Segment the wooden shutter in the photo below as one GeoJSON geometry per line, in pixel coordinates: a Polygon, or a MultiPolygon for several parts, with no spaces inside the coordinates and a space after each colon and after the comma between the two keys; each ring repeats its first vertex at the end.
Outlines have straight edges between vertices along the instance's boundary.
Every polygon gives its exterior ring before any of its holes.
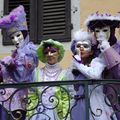
{"type": "Polygon", "coordinates": [[[70,11],[71,13],[70,6],[70,0],[38,0],[38,37],[39,43],[42,39],[43,40],[51,38],[59,41],[70,41],[71,37],[71,20],[70,11]]]}
{"type": "MultiPolygon", "coordinates": [[[[19,6],[19,5],[23,5],[25,8],[26,15],[27,19],[28,28],[30,29],[30,0],[5,0],[4,5],[4,15],[9,14],[10,11],[15,8],[19,6]]],[[[3,31],[3,37],[4,35],[3,40],[3,45],[12,45],[12,41],[8,38],[5,31],[3,31]]]]}

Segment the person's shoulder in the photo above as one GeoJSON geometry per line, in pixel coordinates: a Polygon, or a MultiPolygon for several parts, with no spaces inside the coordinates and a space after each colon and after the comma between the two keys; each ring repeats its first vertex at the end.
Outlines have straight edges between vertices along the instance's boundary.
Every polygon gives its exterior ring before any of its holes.
{"type": "Polygon", "coordinates": [[[27,55],[31,54],[35,56],[36,56],[36,54],[37,46],[30,42],[29,43],[25,45],[23,49],[22,49],[24,53],[28,54],[27,55]]]}
{"type": "Polygon", "coordinates": [[[120,45],[120,39],[119,41],[118,39],[116,43],[120,45]]]}
{"type": "Polygon", "coordinates": [[[27,46],[26,44],[27,47],[37,49],[37,45],[36,45],[32,42],[28,42],[27,46]]]}
{"type": "Polygon", "coordinates": [[[120,47],[120,40],[119,40],[111,47],[115,48],[120,47]]]}
{"type": "Polygon", "coordinates": [[[118,52],[120,51],[120,40],[119,40],[113,45],[112,46],[110,50],[111,52],[111,50],[114,51],[114,50],[118,52]]]}

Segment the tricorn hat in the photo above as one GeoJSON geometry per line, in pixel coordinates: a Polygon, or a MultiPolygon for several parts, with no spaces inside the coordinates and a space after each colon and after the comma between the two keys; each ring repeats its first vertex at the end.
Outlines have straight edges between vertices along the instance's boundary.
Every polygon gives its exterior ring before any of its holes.
{"type": "Polygon", "coordinates": [[[24,7],[21,5],[11,11],[9,14],[10,15],[7,15],[0,19],[0,28],[2,28],[6,30],[7,34],[8,35],[13,34],[15,32],[24,30],[28,30],[26,18],[26,14],[24,10],[24,7]]]}

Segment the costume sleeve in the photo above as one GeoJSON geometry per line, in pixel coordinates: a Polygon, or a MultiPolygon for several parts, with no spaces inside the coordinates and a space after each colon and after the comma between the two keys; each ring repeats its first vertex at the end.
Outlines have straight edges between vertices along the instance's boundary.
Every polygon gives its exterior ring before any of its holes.
{"type": "Polygon", "coordinates": [[[103,55],[106,62],[107,68],[110,69],[115,66],[119,64],[120,64],[120,55],[116,52],[114,48],[110,47],[110,48],[105,51],[104,51],[103,55]]]}
{"type": "Polygon", "coordinates": [[[112,75],[114,79],[119,79],[120,77],[120,53],[119,55],[120,49],[118,45],[116,48],[112,48],[112,47],[107,50],[103,53],[103,56],[107,66],[107,69],[111,71],[110,75],[111,73],[111,77],[112,75]]]}
{"type": "Polygon", "coordinates": [[[23,50],[25,50],[22,52],[25,52],[26,59],[27,60],[23,62],[28,62],[26,63],[31,64],[33,69],[38,66],[38,59],[36,51],[37,47],[31,42],[29,42],[25,47],[23,50]]]}
{"type": "Polygon", "coordinates": [[[103,60],[104,59],[102,59],[98,57],[92,60],[90,65],[88,66],[81,63],[76,62],[78,61],[74,61],[74,63],[73,63],[76,68],[83,74],[88,78],[93,79],[100,79],[101,77],[101,75],[106,65],[105,64],[103,60]]]}
{"type": "Polygon", "coordinates": [[[11,56],[8,56],[4,57],[4,58],[0,60],[0,82],[7,82],[12,80],[12,77],[11,79],[9,75],[13,72],[11,71],[14,71],[16,68],[15,63],[13,58],[11,56]],[[9,76],[10,79],[8,79],[9,76]]]}
{"type": "Polygon", "coordinates": [[[12,74],[11,74],[15,81],[20,82],[24,82],[22,81],[29,82],[33,81],[33,77],[32,74],[34,70],[38,65],[38,60],[36,52],[36,48],[34,44],[32,43],[28,43],[28,44],[23,47],[24,48],[19,48],[17,49],[17,53],[14,59],[16,67],[16,68],[13,72],[12,70],[12,74]]]}

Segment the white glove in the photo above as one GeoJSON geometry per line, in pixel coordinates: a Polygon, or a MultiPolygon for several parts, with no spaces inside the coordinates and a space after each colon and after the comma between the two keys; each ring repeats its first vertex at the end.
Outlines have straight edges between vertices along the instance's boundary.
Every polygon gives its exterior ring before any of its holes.
{"type": "Polygon", "coordinates": [[[102,36],[98,38],[97,37],[97,41],[99,42],[100,45],[103,41],[107,41],[109,40],[102,36]]]}
{"type": "Polygon", "coordinates": [[[73,66],[76,67],[77,71],[78,70],[84,75],[88,78],[91,79],[100,79],[101,77],[101,75],[105,67],[105,65],[102,59],[98,58],[96,58],[92,60],[90,66],[85,65],[81,63],[76,62],[78,61],[73,60],[72,63],[73,66]]]}
{"type": "Polygon", "coordinates": [[[103,37],[99,37],[101,38],[97,38],[97,40],[99,43],[98,48],[100,48],[101,52],[103,52],[109,48],[110,48],[110,45],[107,39],[103,37]]]}
{"type": "Polygon", "coordinates": [[[101,52],[103,52],[111,47],[110,46],[110,45],[108,41],[101,41],[103,42],[99,45],[101,52]]]}

